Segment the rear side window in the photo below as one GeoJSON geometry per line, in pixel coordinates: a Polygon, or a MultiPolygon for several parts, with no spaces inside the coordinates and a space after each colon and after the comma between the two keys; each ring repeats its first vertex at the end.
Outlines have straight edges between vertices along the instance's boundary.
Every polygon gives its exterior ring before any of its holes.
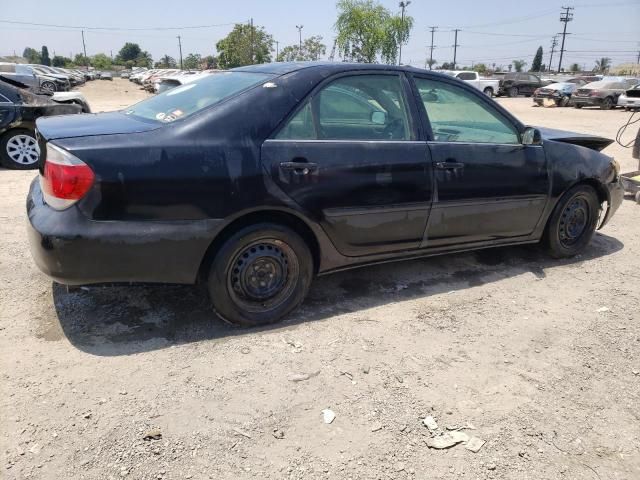
{"type": "Polygon", "coordinates": [[[416,79],[416,84],[426,110],[431,125],[435,140],[441,142],[483,143],[520,144],[519,134],[513,125],[483,102],[481,98],[459,87],[442,82],[424,79],[416,79]]]}
{"type": "Polygon", "coordinates": [[[177,87],[138,103],[126,110],[125,114],[153,121],[168,123],[191,115],[218,103],[242,91],[253,87],[270,79],[274,76],[269,74],[250,72],[224,72],[214,74],[177,87]]]}
{"type": "Polygon", "coordinates": [[[476,78],[476,74],[471,72],[462,72],[458,74],[457,77],[458,78],[462,80],[475,80],[476,78]]]}
{"type": "Polygon", "coordinates": [[[355,75],[340,78],[332,82],[306,101],[302,108],[288,121],[274,138],[285,140],[306,140],[310,139],[331,140],[411,140],[411,130],[408,111],[400,77],[396,75],[355,75]]]}

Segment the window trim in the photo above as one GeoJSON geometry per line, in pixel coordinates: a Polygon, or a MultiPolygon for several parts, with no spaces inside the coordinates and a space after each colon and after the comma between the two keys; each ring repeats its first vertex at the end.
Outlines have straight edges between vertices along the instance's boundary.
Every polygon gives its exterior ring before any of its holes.
{"type": "Polygon", "coordinates": [[[390,140],[399,143],[425,141],[421,127],[421,118],[413,97],[412,87],[404,71],[398,70],[353,70],[340,72],[330,76],[317,83],[313,88],[275,128],[265,141],[271,140],[281,142],[299,142],[303,141],[310,142],[388,142],[388,140],[366,139],[349,140],[341,139],[282,139],[276,138],[279,134],[298,113],[306,106],[307,102],[311,103],[312,119],[317,133],[317,115],[314,108],[314,100],[318,97],[318,93],[328,85],[341,78],[361,75],[394,76],[399,78],[403,97],[407,111],[409,138],[405,140],[390,140]]]}
{"type": "Polygon", "coordinates": [[[15,103],[1,93],[0,94],[0,104],[8,104],[12,105],[15,103]],[[5,101],[2,100],[4,99],[5,101]]]}
{"type": "MultiPolygon", "coordinates": [[[[422,119],[427,141],[432,143],[436,143],[434,137],[430,119],[419,93],[416,80],[420,79],[430,81],[441,82],[466,91],[484,105],[497,116],[503,119],[507,123],[511,125],[518,134],[519,144],[505,144],[508,145],[522,145],[522,136],[525,126],[514,117],[498,108],[496,106],[492,100],[488,99],[486,95],[479,93],[480,92],[465,82],[461,84],[457,82],[452,82],[446,77],[437,77],[428,75],[411,73],[410,76],[414,99],[422,119]]],[[[470,143],[477,145],[503,145],[498,143],[454,142],[443,142],[449,144],[458,144],[470,143]]]]}

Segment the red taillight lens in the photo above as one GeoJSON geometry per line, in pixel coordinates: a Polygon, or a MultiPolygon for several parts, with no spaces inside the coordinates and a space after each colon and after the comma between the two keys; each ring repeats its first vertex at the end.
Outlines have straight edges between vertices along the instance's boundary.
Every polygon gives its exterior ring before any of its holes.
{"type": "Polygon", "coordinates": [[[94,183],[95,175],[89,166],[68,152],[54,145],[47,144],[47,153],[41,183],[45,202],[55,209],[65,209],[72,205],[84,196],[94,183]]]}

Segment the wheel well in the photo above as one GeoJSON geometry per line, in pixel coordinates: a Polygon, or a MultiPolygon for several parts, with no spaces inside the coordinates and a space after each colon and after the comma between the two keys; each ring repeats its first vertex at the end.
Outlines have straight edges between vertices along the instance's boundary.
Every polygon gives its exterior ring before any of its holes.
{"type": "Polygon", "coordinates": [[[550,222],[554,212],[561,200],[566,194],[569,191],[573,188],[580,185],[588,185],[592,187],[596,192],[600,206],[604,201],[608,202],[609,200],[607,193],[604,187],[598,180],[594,179],[584,179],[579,181],[572,185],[563,192],[560,196],[557,201],[546,220],[545,229],[544,227],[545,232],[548,230],[550,222]]]}
{"type": "Polygon", "coordinates": [[[311,251],[314,263],[314,272],[318,272],[320,261],[320,248],[316,237],[311,228],[302,220],[298,217],[290,213],[276,210],[264,210],[266,211],[253,212],[236,219],[219,232],[209,246],[204,256],[199,269],[197,281],[200,283],[205,280],[210,266],[217,252],[224,242],[239,230],[250,225],[258,223],[273,223],[287,227],[291,229],[301,236],[311,251]]]}

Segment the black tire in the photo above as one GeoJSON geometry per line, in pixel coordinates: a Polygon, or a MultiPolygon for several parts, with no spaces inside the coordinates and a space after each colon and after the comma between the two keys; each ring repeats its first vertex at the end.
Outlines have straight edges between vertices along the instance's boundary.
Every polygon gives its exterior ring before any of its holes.
{"type": "Polygon", "coordinates": [[[584,106],[581,104],[574,104],[574,108],[579,109],[580,109],[584,106]]]}
{"type": "Polygon", "coordinates": [[[483,91],[483,93],[489,97],[493,97],[494,93],[494,92],[493,88],[489,87],[486,87],[483,91]]]}
{"type": "Polygon", "coordinates": [[[46,81],[41,84],[40,88],[45,91],[53,93],[57,91],[57,88],[55,83],[50,81],[46,81]]]}
{"type": "Polygon", "coordinates": [[[0,136],[0,165],[9,169],[21,170],[34,169],[38,167],[39,153],[37,160],[33,161],[33,157],[29,158],[27,163],[21,163],[10,156],[9,150],[14,150],[9,144],[15,145],[17,138],[24,138],[25,136],[30,138],[29,143],[33,142],[37,146],[34,132],[26,129],[13,129],[0,136]]]}
{"type": "Polygon", "coordinates": [[[596,191],[590,185],[577,185],[564,194],[556,206],[547,224],[543,240],[543,245],[551,256],[555,258],[566,258],[574,256],[583,251],[589,243],[595,231],[598,222],[600,205],[596,191]]]}
{"type": "Polygon", "coordinates": [[[510,87],[507,92],[509,97],[513,98],[518,96],[519,95],[519,91],[517,87],[510,87]]]}
{"type": "Polygon", "coordinates": [[[262,223],[245,227],[228,238],[219,250],[210,267],[208,278],[208,290],[215,310],[221,318],[229,323],[247,327],[263,325],[277,322],[298,307],[305,298],[313,278],[313,260],[309,248],[305,242],[297,233],[286,227],[276,224],[262,223]]]}
{"type": "Polygon", "coordinates": [[[613,108],[614,106],[614,102],[612,98],[610,97],[606,97],[602,102],[600,106],[600,109],[603,110],[609,110],[613,108]]]}
{"type": "Polygon", "coordinates": [[[563,96],[559,101],[558,106],[561,107],[567,107],[570,101],[570,97],[566,96],[563,96]]]}

